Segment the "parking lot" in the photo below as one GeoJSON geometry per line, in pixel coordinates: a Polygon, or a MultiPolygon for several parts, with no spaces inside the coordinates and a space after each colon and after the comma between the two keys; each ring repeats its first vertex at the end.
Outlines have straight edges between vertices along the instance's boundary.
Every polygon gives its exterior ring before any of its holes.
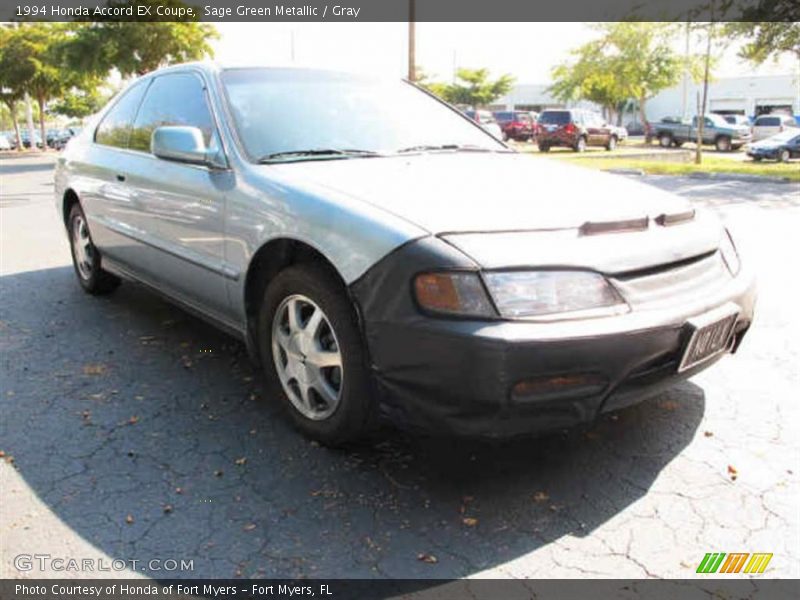
{"type": "MultiPolygon", "coordinates": [[[[606,417],[592,427],[536,439],[495,444],[415,438],[386,428],[375,442],[338,452],[308,442],[292,431],[263,392],[260,373],[252,368],[241,344],[129,282],[108,298],[87,297],[76,283],[66,239],[52,199],[52,157],[0,159],[0,415],[0,541],[0,577],[62,576],[51,569],[18,570],[20,553],[124,561],[138,574],[163,577],[164,560],[193,560],[192,567],[169,572],[172,577],[390,577],[394,578],[517,577],[691,577],[706,552],[773,552],[767,576],[800,578],[800,403],[800,327],[796,257],[800,256],[800,188],[795,184],[650,176],[644,180],[720,213],[727,220],[745,258],[757,266],[760,294],[755,324],[739,353],[693,379],[640,405],[606,417]]],[[[104,575],[131,576],[129,569],[104,575]]]]}

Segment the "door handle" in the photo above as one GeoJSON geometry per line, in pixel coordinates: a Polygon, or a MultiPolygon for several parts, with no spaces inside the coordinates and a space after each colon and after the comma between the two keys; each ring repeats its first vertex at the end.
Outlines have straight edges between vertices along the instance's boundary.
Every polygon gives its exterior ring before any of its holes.
{"type": "Polygon", "coordinates": [[[124,182],[126,178],[125,175],[121,174],[117,174],[116,177],[117,181],[122,182],[124,182]]]}

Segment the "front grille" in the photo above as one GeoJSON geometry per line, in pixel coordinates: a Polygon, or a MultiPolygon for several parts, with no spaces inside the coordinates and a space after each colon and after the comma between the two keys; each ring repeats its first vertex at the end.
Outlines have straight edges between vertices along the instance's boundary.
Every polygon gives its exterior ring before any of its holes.
{"type": "Polygon", "coordinates": [[[632,308],[647,308],[657,309],[695,300],[718,291],[730,282],[731,276],[718,251],[696,259],[654,269],[620,275],[610,278],[632,308]]]}

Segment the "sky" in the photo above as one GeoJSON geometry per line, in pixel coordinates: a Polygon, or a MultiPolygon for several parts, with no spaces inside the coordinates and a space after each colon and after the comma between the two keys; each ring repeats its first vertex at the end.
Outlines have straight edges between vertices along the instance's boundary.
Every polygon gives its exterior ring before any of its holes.
{"type": "MultiPolygon", "coordinates": [[[[215,44],[216,59],[228,63],[261,64],[280,66],[289,65],[336,69],[402,78],[407,72],[407,23],[318,23],[223,23],[215,25],[222,36],[215,44]]],[[[487,68],[495,75],[511,73],[519,83],[549,83],[551,68],[569,58],[569,51],[591,39],[595,34],[589,25],[582,23],[418,23],[416,28],[417,50],[417,64],[435,79],[450,80],[456,67],[487,68]]],[[[738,58],[735,45],[724,52],[716,70],[716,77],[797,73],[799,67],[787,58],[776,64],[769,63],[757,68],[738,58]]]]}

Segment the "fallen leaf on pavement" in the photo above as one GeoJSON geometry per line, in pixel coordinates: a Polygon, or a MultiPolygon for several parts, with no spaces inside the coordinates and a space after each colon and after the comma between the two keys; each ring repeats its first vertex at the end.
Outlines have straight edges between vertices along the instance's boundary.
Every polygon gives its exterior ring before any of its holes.
{"type": "Polygon", "coordinates": [[[727,470],[728,474],[729,474],[732,481],[736,480],[738,476],[738,470],[734,467],[730,465],[728,465],[727,470]]]}
{"type": "Polygon", "coordinates": [[[434,555],[426,553],[419,553],[416,560],[430,564],[435,564],[439,561],[434,555]]]}
{"type": "Polygon", "coordinates": [[[132,524],[134,523],[134,519],[132,515],[128,514],[125,518],[125,522],[128,524],[132,524]]]}
{"type": "Polygon", "coordinates": [[[107,369],[105,365],[101,364],[88,364],[83,366],[83,373],[86,375],[101,375],[105,373],[107,369]]]}
{"type": "Polygon", "coordinates": [[[167,504],[163,506],[163,512],[168,514],[172,512],[173,511],[173,507],[171,504],[167,504]]]}
{"type": "Polygon", "coordinates": [[[705,437],[711,437],[715,434],[713,432],[709,431],[705,431],[704,434],[705,437]]]}
{"type": "Polygon", "coordinates": [[[224,473],[223,470],[216,470],[215,469],[214,474],[217,477],[221,477],[223,474],[224,473]]]}
{"type": "Polygon", "coordinates": [[[475,527],[478,523],[478,519],[476,518],[470,517],[466,517],[462,519],[462,522],[465,526],[470,527],[475,527]]]}
{"type": "Polygon", "coordinates": [[[137,424],[139,420],[139,417],[135,415],[133,417],[132,415],[128,421],[128,424],[133,425],[137,424]]]}
{"type": "Polygon", "coordinates": [[[234,461],[236,465],[241,466],[245,465],[247,461],[247,459],[246,457],[242,457],[240,458],[239,458],[234,461]]]}
{"type": "Polygon", "coordinates": [[[251,531],[255,529],[256,528],[256,524],[252,523],[249,523],[243,527],[243,531],[251,531]]]}
{"type": "Polygon", "coordinates": [[[534,501],[539,502],[544,502],[548,500],[549,500],[549,495],[545,492],[541,491],[539,491],[535,493],[533,497],[534,501]]]}

